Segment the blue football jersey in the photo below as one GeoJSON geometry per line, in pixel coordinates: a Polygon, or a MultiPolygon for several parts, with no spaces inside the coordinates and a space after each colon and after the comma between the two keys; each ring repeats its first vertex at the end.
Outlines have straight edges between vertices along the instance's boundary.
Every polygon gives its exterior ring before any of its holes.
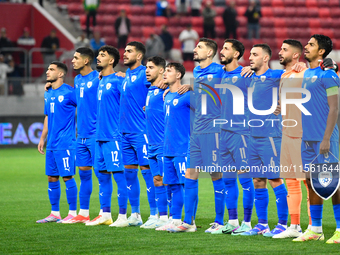
{"type": "Polygon", "coordinates": [[[191,104],[195,106],[195,114],[193,130],[193,134],[206,133],[215,133],[220,131],[220,127],[216,125],[214,128],[214,119],[220,119],[221,111],[221,107],[219,95],[218,91],[214,88],[216,84],[220,84],[222,76],[224,71],[222,65],[216,63],[212,63],[207,67],[202,69],[199,65],[193,70],[194,80],[194,90],[192,94],[191,93],[193,103],[191,104]]]}
{"type": "Polygon", "coordinates": [[[116,74],[115,73],[105,76],[103,76],[99,83],[97,99],[98,103],[96,131],[96,141],[111,141],[120,139],[119,124],[120,98],[120,87],[124,79],[124,78],[116,76],[116,74]]]}
{"type": "MultiPolygon", "coordinates": [[[[250,131],[249,130],[248,122],[249,114],[247,98],[248,96],[247,89],[251,81],[251,78],[245,78],[241,76],[242,66],[238,66],[235,70],[229,72],[225,70],[222,79],[221,84],[233,85],[234,86],[241,90],[244,98],[244,114],[242,115],[233,114],[234,110],[233,103],[234,105],[234,98],[231,90],[226,88],[220,89],[220,93],[222,102],[221,119],[228,121],[226,124],[221,125],[222,129],[244,135],[249,135],[250,131]]],[[[239,102],[242,102],[239,97],[242,96],[235,93],[234,92],[235,100],[239,100],[239,102]]]]}
{"type": "Polygon", "coordinates": [[[145,112],[142,110],[145,104],[148,91],[148,87],[150,87],[150,83],[147,81],[145,71],[146,67],[142,65],[133,70],[127,69],[126,74],[121,90],[121,99],[120,106],[121,104],[120,119],[120,133],[144,133],[146,130],[146,123],[145,112]]]}
{"type": "Polygon", "coordinates": [[[77,104],[77,128],[78,138],[90,138],[95,137],[96,129],[97,107],[97,93],[99,81],[98,74],[97,70],[92,72],[84,76],[80,74],[77,75],[74,80],[75,90],[76,88],[77,104]]]}
{"type": "Polygon", "coordinates": [[[171,157],[182,156],[187,157],[188,146],[190,137],[190,92],[181,95],[176,92],[173,93],[169,92],[165,98],[164,106],[165,120],[164,142],[164,146],[163,155],[171,157]]]}
{"type": "MultiPolygon", "coordinates": [[[[253,96],[252,94],[253,105],[256,110],[269,110],[273,103],[273,89],[275,88],[278,90],[274,96],[277,102],[279,98],[279,88],[281,75],[283,74],[284,70],[275,70],[269,69],[263,74],[258,76],[254,74],[251,79],[249,87],[253,89],[253,96]]],[[[281,115],[274,115],[273,113],[268,115],[258,115],[251,112],[251,109],[249,109],[249,118],[248,122],[250,129],[250,135],[256,137],[282,137],[282,127],[281,125],[282,119],[281,115]]],[[[250,96],[248,93],[248,97],[250,96]]]]}
{"type": "Polygon", "coordinates": [[[75,89],[67,84],[63,84],[57,89],[50,89],[44,93],[44,97],[45,99],[44,114],[48,116],[48,125],[47,146],[47,150],[62,150],[75,149],[75,138],[76,134],[75,127],[75,114],[77,105],[75,89]]]}
{"type": "Polygon", "coordinates": [[[145,108],[146,122],[146,126],[148,141],[149,145],[158,145],[163,144],[164,138],[164,105],[163,96],[164,90],[159,88],[155,86],[151,86],[149,89],[146,100],[145,108]]]}
{"type": "MultiPolygon", "coordinates": [[[[302,121],[303,135],[302,139],[306,141],[322,141],[326,128],[327,120],[329,112],[329,105],[328,105],[326,89],[333,87],[339,87],[339,78],[335,72],[331,70],[324,71],[319,67],[312,69],[308,69],[305,71],[303,80],[302,87],[306,89],[311,93],[311,97],[309,101],[302,105],[312,114],[310,115],[306,115],[302,113],[302,121]]],[[[331,141],[339,141],[339,133],[338,126],[336,125],[331,136],[331,141]]]]}

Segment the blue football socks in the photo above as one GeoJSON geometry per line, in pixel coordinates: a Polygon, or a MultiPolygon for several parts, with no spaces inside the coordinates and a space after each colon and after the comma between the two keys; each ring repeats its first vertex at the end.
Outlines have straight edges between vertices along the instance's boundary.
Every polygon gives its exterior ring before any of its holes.
{"type": "Polygon", "coordinates": [[[153,177],[150,169],[145,169],[147,170],[141,170],[142,175],[145,181],[147,190],[147,195],[150,208],[150,215],[157,215],[158,213],[156,201],[155,190],[153,179],[153,177]]]}
{"type": "Polygon", "coordinates": [[[87,210],[89,209],[90,199],[92,191],[92,170],[79,170],[80,181],[79,197],[80,209],[84,209],[87,210]]]}
{"type": "Polygon", "coordinates": [[[58,211],[60,210],[59,207],[61,192],[60,184],[59,180],[55,182],[49,182],[48,185],[48,192],[50,203],[51,203],[52,211],[58,211]]]}
{"type": "Polygon", "coordinates": [[[186,178],[185,179],[185,190],[184,194],[185,200],[184,205],[185,209],[185,213],[184,222],[190,224],[192,224],[192,220],[194,219],[195,215],[195,210],[197,207],[198,189],[198,180],[194,180],[186,178]]]}
{"type": "Polygon", "coordinates": [[[119,208],[119,213],[122,214],[126,214],[127,208],[128,194],[127,189],[127,185],[126,181],[125,174],[122,170],[121,172],[114,172],[113,175],[115,181],[117,185],[117,196],[119,208]]]}
{"type": "Polygon", "coordinates": [[[138,178],[138,169],[125,169],[125,174],[127,185],[128,193],[128,197],[130,202],[131,208],[131,213],[140,213],[140,186],[138,178]]]}
{"type": "Polygon", "coordinates": [[[74,178],[71,179],[65,182],[66,188],[66,195],[69,206],[69,210],[77,210],[77,198],[78,194],[76,182],[74,178]]]}

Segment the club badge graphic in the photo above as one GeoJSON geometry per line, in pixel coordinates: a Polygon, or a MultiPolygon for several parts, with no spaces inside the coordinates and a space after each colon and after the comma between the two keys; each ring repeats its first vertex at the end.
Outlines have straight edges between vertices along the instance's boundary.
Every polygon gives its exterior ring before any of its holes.
{"type": "Polygon", "coordinates": [[[60,103],[64,100],[64,96],[62,95],[61,94],[58,98],[58,100],[60,103]]]}
{"type": "Polygon", "coordinates": [[[327,200],[332,197],[334,193],[338,190],[340,184],[339,177],[339,163],[321,163],[319,164],[310,164],[309,172],[310,172],[311,185],[316,194],[321,198],[325,200],[327,200]]]}

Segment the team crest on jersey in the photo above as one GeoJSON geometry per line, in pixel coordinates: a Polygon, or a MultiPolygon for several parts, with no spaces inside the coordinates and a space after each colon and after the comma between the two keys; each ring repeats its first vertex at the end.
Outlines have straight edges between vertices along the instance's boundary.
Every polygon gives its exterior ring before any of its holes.
{"type": "Polygon", "coordinates": [[[209,82],[212,81],[213,77],[212,73],[211,75],[210,73],[207,77],[207,78],[209,82]]]}
{"type": "Polygon", "coordinates": [[[233,77],[232,78],[232,83],[234,83],[239,79],[237,78],[239,77],[235,76],[233,77]]]}
{"type": "Polygon", "coordinates": [[[131,81],[134,82],[136,79],[137,78],[136,75],[134,75],[131,77],[131,81]]]}
{"type": "Polygon", "coordinates": [[[87,87],[90,88],[91,88],[92,84],[91,80],[90,82],[87,83],[87,87]]]}
{"type": "Polygon", "coordinates": [[[327,187],[332,181],[332,173],[330,172],[320,172],[318,176],[319,181],[320,183],[323,187],[327,187]]]}
{"type": "Polygon", "coordinates": [[[154,94],[155,96],[158,95],[159,91],[159,89],[155,89],[157,90],[154,90],[154,94]]]}
{"type": "Polygon", "coordinates": [[[61,94],[58,98],[58,100],[60,103],[64,100],[64,96],[62,95],[61,94]]]}
{"type": "Polygon", "coordinates": [[[178,99],[174,99],[173,104],[175,107],[178,103],[178,99]]]}
{"type": "Polygon", "coordinates": [[[108,91],[111,87],[111,83],[107,83],[109,84],[106,84],[106,88],[108,91]]]}
{"type": "Polygon", "coordinates": [[[263,83],[266,79],[266,76],[261,76],[261,80],[263,83]]]}
{"type": "Polygon", "coordinates": [[[317,76],[313,76],[311,81],[312,81],[313,84],[316,80],[317,78],[317,76]]]}

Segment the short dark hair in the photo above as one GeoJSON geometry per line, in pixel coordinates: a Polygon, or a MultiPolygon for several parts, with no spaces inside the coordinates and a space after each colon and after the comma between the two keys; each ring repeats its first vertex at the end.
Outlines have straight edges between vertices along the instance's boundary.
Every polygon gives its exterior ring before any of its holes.
{"type": "Polygon", "coordinates": [[[239,52],[238,60],[243,56],[245,49],[244,45],[239,41],[235,39],[227,39],[223,42],[226,43],[231,43],[234,50],[239,52]]]}
{"type": "Polygon", "coordinates": [[[49,64],[52,65],[52,64],[57,66],[57,68],[61,69],[64,73],[66,75],[68,71],[68,70],[67,66],[63,63],[59,61],[54,61],[49,64]]]}
{"type": "Polygon", "coordinates": [[[114,58],[113,68],[118,64],[120,59],[120,55],[119,50],[114,47],[109,45],[105,45],[101,47],[98,51],[99,52],[101,51],[106,52],[111,56],[114,58]]]}
{"type": "Polygon", "coordinates": [[[300,41],[293,39],[287,39],[282,42],[298,49],[300,52],[301,54],[303,50],[303,47],[300,41]]]}
{"type": "Polygon", "coordinates": [[[143,56],[143,58],[146,52],[146,49],[144,44],[140,42],[136,41],[131,41],[133,42],[129,42],[127,45],[127,46],[131,46],[135,47],[138,52],[142,53],[143,56]]]}
{"type": "Polygon", "coordinates": [[[268,44],[262,43],[264,44],[256,44],[252,46],[255,47],[259,47],[263,49],[261,50],[264,50],[269,56],[270,59],[272,55],[272,52],[270,46],[268,44]]]}
{"type": "Polygon", "coordinates": [[[166,60],[164,58],[157,56],[152,56],[154,57],[149,57],[147,60],[147,62],[151,62],[155,64],[155,65],[164,69],[165,69],[166,64],[166,60]]]}
{"type": "Polygon", "coordinates": [[[201,38],[200,37],[199,42],[204,42],[206,46],[213,50],[213,52],[212,59],[215,56],[218,48],[217,44],[214,40],[207,38],[201,38]]]}
{"type": "Polygon", "coordinates": [[[78,53],[82,56],[90,58],[89,59],[89,65],[90,63],[90,66],[93,61],[95,57],[94,53],[92,49],[88,47],[79,47],[81,48],[77,48],[76,51],[78,53]]]}
{"type": "Polygon", "coordinates": [[[310,37],[315,39],[318,43],[318,48],[320,49],[324,49],[325,51],[325,52],[322,57],[325,58],[326,58],[328,54],[332,51],[333,47],[333,44],[331,39],[327,36],[319,34],[315,34],[310,37]]]}
{"type": "Polygon", "coordinates": [[[184,67],[181,63],[175,62],[171,62],[169,63],[165,66],[170,68],[173,67],[176,71],[181,73],[181,78],[180,78],[181,80],[184,76],[186,71],[184,67]]]}

